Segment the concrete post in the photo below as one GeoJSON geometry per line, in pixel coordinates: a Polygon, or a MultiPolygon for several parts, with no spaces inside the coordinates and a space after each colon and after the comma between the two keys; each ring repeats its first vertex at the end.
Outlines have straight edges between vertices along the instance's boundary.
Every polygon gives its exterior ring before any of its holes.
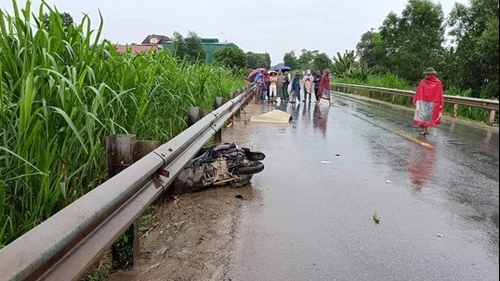
{"type": "Polygon", "coordinates": [[[489,113],[487,123],[487,125],[492,126],[494,123],[496,112],[495,110],[490,110],[489,113]]]}
{"type": "Polygon", "coordinates": [[[455,118],[458,116],[458,106],[460,105],[456,104],[453,104],[453,106],[452,117],[455,118]]]}

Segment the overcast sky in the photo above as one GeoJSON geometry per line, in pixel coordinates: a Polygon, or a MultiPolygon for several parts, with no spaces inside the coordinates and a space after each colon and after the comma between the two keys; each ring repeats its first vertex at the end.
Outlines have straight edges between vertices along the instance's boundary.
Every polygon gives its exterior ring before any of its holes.
{"type": "MultiPolygon", "coordinates": [[[[46,0],[50,5],[57,7],[60,12],[69,12],[79,22],[82,13],[88,13],[96,27],[99,21],[98,15],[100,10],[104,19],[104,36],[114,42],[123,44],[128,43],[140,43],[148,34],[158,34],[170,36],[177,30],[185,37],[189,31],[193,31],[203,38],[217,38],[221,41],[233,42],[245,51],[262,53],[267,52],[271,55],[273,65],[282,61],[284,53],[294,50],[298,56],[302,49],[315,50],[326,53],[331,57],[338,52],[343,53],[346,49],[354,50],[362,34],[372,28],[378,28],[389,12],[394,11],[399,15],[409,1],[403,0],[288,0],[281,1],[265,0],[242,1],[238,0],[183,0],[179,1],[163,0],[46,0]]],[[[449,14],[455,2],[467,4],[467,0],[434,0],[442,5],[445,16],[449,14]]],[[[1,0],[2,9],[12,13],[12,0],[1,0]]],[[[34,7],[38,8],[41,1],[33,0],[34,7]]],[[[18,6],[24,6],[25,0],[17,0],[18,6]]]]}

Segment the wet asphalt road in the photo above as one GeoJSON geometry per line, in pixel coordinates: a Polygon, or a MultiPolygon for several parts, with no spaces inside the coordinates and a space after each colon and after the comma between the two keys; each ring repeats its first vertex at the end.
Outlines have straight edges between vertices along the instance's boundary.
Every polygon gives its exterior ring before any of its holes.
{"type": "MultiPolygon", "coordinates": [[[[499,280],[499,142],[498,129],[469,125],[463,122],[446,120],[423,140],[436,147],[431,149],[396,134],[391,129],[418,139],[420,130],[411,124],[413,113],[407,110],[335,95],[335,105],[329,108],[324,100],[320,108],[313,104],[283,105],[278,107],[291,113],[294,119],[287,125],[249,123],[248,126],[259,126],[254,149],[266,152],[265,171],[254,176],[252,182],[255,198],[244,210],[242,219],[236,232],[235,245],[228,274],[232,281],[255,280],[493,280],[499,280]],[[373,219],[375,211],[381,222],[377,225],[373,219]]],[[[261,112],[272,110],[272,105],[264,104],[261,112]]]]}

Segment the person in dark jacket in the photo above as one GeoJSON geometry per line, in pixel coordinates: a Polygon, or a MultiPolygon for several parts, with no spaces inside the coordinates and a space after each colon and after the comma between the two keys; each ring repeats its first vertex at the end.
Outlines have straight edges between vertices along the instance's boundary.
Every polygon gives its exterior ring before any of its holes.
{"type": "Polygon", "coordinates": [[[288,89],[290,82],[290,78],[289,73],[285,71],[284,73],[283,82],[283,96],[284,100],[288,101],[289,99],[289,94],[288,89]]]}
{"type": "Polygon", "coordinates": [[[320,70],[316,70],[313,81],[314,85],[314,91],[316,98],[318,95],[319,91],[319,87],[322,75],[320,70]]]}
{"type": "Polygon", "coordinates": [[[299,102],[301,101],[300,92],[301,88],[300,87],[300,76],[297,72],[294,77],[292,81],[291,88],[291,103],[295,103],[296,98],[299,102]]]}

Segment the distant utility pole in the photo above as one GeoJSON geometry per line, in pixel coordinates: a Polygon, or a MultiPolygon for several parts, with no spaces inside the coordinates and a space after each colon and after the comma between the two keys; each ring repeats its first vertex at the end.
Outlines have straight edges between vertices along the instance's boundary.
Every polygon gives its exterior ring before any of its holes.
{"type": "Polygon", "coordinates": [[[223,37],[225,43],[227,43],[227,41],[223,32],[221,30],[220,32],[223,37]]]}

